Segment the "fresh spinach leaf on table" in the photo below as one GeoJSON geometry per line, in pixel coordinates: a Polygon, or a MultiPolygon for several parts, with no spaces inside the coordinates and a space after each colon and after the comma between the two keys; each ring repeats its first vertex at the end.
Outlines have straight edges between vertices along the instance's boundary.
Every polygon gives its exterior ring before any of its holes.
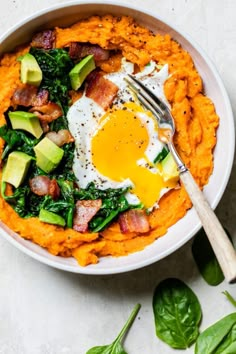
{"type": "Polygon", "coordinates": [[[178,349],[185,349],[195,342],[199,334],[199,328],[198,328],[202,315],[200,304],[196,296],[191,289],[180,280],[173,278],[169,278],[164,280],[156,287],[153,298],[153,307],[156,331],[156,335],[163,341],[172,347],[178,349]]]}
{"type": "MultiPolygon", "coordinates": [[[[193,241],[192,248],[192,253],[197,266],[202,276],[206,282],[210,285],[215,286],[220,284],[224,280],[224,276],[220,266],[209,241],[207,237],[203,228],[197,233],[197,234],[193,241]]],[[[228,231],[225,229],[226,232],[232,243],[232,241],[228,231]]]]}
{"type": "Polygon", "coordinates": [[[87,351],[86,354],[127,354],[127,353],[124,349],[122,343],[124,337],[131,326],[140,309],[141,305],[137,304],[134,308],[130,316],[119,334],[116,338],[110,345],[98,346],[92,348],[87,351]]]}
{"type": "Polygon", "coordinates": [[[236,313],[231,313],[233,314],[228,315],[217,322],[211,326],[201,333],[197,340],[195,347],[195,354],[236,354],[236,313]]]}

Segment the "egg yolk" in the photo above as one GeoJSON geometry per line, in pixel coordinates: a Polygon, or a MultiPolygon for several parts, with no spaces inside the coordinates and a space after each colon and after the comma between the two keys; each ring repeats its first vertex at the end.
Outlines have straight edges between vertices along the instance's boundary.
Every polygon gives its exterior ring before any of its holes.
{"type": "Polygon", "coordinates": [[[162,177],[158,171],[154,172],[149,169],[153,164],[149,161],[145,155],[145,151],[149,143],[149,136],[147,128],[138,116],[137,111],[140,110],[140,107],[135,111],[127,109],[127,107],[123,107],[123,109],[115,110],[106,113],[103,117],[100,123],[99,128],[94,135],[91,142],[92,154],[92,160],[95,167],[101,174],[117,182],[121,182],[128,178],[130,179],[134,186],[131,190],[141,201],[147,209],[151,207],[159,200],[161,190],[167,186],[162,177]],[[141,166],[137,163],[141,158],[148,162],[145,166],[141,166]]]}

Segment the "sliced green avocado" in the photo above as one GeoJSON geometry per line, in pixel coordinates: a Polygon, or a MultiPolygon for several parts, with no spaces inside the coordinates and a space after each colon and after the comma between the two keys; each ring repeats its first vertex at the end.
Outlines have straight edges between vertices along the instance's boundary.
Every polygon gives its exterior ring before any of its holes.
{"type": "Polygon", "coordinates": [[[32,157],[23,152],[18,151],[14,151],[9,154],[9,155],[5,166],[3,170],[2,181],[4,181],[11,184],[16,188],[20,186],[20,185],[24,180],[28,171],[32,157]]]}
{"type": "Polygon", "coordinates": [[[64,154],[64,150],[57,146],[56,144],[46,137],[44,137],[34,148],[34,149],[36,156],[36,165],[41,168],[44,172],[48,173],[55,169],[59,164],[64,154]]]}
{"type": "Polygon", "coordinates": [[[176,178],[180,175],[179,174],[176,163],[173,158],[172,154],[169,152],[167,156],[160,162],[161,166],[162,174],[163,178],[165,181],[176,178]]]}
{"type": "Polygon", "coordinates": [[[89,55],[84,58],[77,64],[74,67],[70,72],[69,75],[71,83],[71,85],[74,90],[78,90],[82,84],[89,73],[95,69],[95,64],[94,60],[93,55],[89,55]]]}
{"type": "Polygon", "coordinates": [[[42,71],[39,66],[35,58],[32,54],[28,53],[26,53],[21,59],[21,79],[22,83],[29,84],[36,86],[39,86],[42,80],[43,74],[42,76],[42,71]]]}
{"type": "Polygon", "coordinates": [[[65,222],[64,218],[57,214],[44,209],[41,209],[39,215],[39,217],[40,221],[51,224],[62,226],[64,227],[66,223],[65,222]]]}
{"type": "Polygon", "coordinates": [[[24,130],[30,133],[37,138],[39,138],[43,133],[38,117],[35,114],[27,112],[21,111],[16,111],[12,112],[9,112],[8,115],[13,129],[19,129],[24,130]]]}

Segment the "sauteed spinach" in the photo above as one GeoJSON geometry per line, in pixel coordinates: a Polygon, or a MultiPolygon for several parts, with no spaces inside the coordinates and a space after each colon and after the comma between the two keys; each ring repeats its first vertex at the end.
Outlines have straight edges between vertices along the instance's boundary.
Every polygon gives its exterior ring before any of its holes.
{"type": "MultiPolygon", "coordinates": [[[[30,189],[28,180],[36,176],[45,174],[40,168],[36,166],[35,160],[32,161],[30,169],[28,173],[28,177],[22,185],[14,190],[12,196],[5,196],[6,183],[2,182],[1,192],[6,201],[11,204],[14,209],[20,216],[25,218],[37,216],[42,208],[52,212],[59,213],[66,221],[67,227],[73,227],[73,217],[76,201],[81,200],[98,199],[102,199],[102,207],[89,223],[89,227],[91,231],[98,232],[104,228],[121,212],[127,210],[132,207],[126,200],[125,195],[128,190],[127,188],[100,190],[95,187],[94,183],[90,183],[85,189],[79,189],[74,183],[76,179],[72,167],[74,155],[74,143],[70,143],[63,146],[64,154],[62,161],[57,168],[47,175],[52,179],[56,179],[61,191],[60,198],[55,201],[49,196],[36,196],[30,189]]],[[[5,125],[0,128],[0,135],[6,142],[6,146],[3,155],[3,159],[6,159],[8,153],[14,149],[25,152],[35,158],[33,147],[38,143],[38,139],[33,138],[28,134],[22,131],[14,130],[5,125]]]]}
{"type": "Polygon", "coordinates": [[[34,153],[33,148],[39,141],[40,140],[35,138],[31,135],[25,133],[25,132],[18,130],[14,130],[12,129],[7,125],[6,124],[1,127],[0,128],[0,137],[4,139],[6,143],[5,146],[2,156],[3,161],[7,156],[10,151],[17,150],[24,152],[30,156],[34,156],[34,153]]]}
{"type": "MultiPolygon", "coordinates": [[[[102,199],[102,207],[89,223],[89,230],[97,232],[104,228],[121,212],[133,208],[124,197],[128,190],[127,188],[101,190],[97,189],[92,182],[84,189],[79,189],[75,182],[76,178],[72,169],[75,147],[74,143],[67,143],[61,147],[64,151],[63,158],[57,167],[46,175],[51,179],[55,179],[60,187],[60,197],[54,201],[50,195],[42,196],[35,195],[31,190],[29,184],[29,180],[34,177],[47,174],[36,165],[34,148],[40,141],[27,132],[20,130],[13,130],[7,118],[7,124],[0,128],[0,137],[5,140],[5,147],[2,156],[3,164],[11,151],[20,151],[32,156],[31,164],[25,180],[19,187],[13,189],[12,195],[6,195],[6,183],[2,181],[1,190],[2,195],[5,199],[21,217],[26,218],[38,216],[41,209],[60,214],[66,221],[67,227],[73,227],[73,217],[77,200],[102,199]]],[[[70,103],[69,91],[71,90],[71,85],[69,74],[74,65],[66,49],[52,49],[48,50],[31,47],[29,52],[35,57],[43,74],[43,78],[38,90],[46,89],[49,93],[49,100],[59,105],[62,109],[63,115],[50,123],[49,124],[49,130],[57,132],[62,129],[68,129],[68,124],[66,116],[70,103]]]]}
{"type": "MultiPolygon", "coordinates": [[[[67,113],[69,104],[69,90],[71,90],[71,85],[69,75],[70,70],[72,69],[74,65],[67,51],[63,49],[55,49],[47,50],[31,47],[30,52],[36,59],[43,73],[43,79],[40,86],[41,89],[47,89],[49,93],[50,100],[60,105],[65,115],[67,113]]],[[[67,127],[67,122],[65,118],[64,123],[67,127]]]]}

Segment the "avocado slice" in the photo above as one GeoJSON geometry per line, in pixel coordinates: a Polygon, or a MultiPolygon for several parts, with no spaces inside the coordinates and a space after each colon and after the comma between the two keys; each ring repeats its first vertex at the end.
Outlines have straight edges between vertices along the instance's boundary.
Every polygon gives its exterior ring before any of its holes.
{"type": "Polygon", "coordinates": [[[24,130],[30,133],[37,138],[41,138],[40,137],[43,133],[38,117],[34,114],[29,112],[19,111],[15,111],[13,112],[9,112],[8,115],[13,129],[19,129],[24,130]]]}
{"type": "Polygon", "coordinates": [[[17,189],[24,180],[28,171],[32,157],[23,152],[18,151],[14,151],[9,154],[9,155],[5,166],[3,170],[2,181],[4,181],[11,184],[17,189]]]}
{"type": "Polygon", "coordinates": [[[88,74],[96,68],[94,60],[93,55],[89,55],[84,58],[77,64],[74,67],[70,72],[69,75],[71,83],[71,85],[74,90],[78,90],[81,86],[88,74]]]}
{"type": "Polygon", "coordinates": [[[175,162],[173,157],[171,153],[169,152],[165,158],[160,162],[162,174],[164,181],[167,181],[173,179],[177,179],[179,176],[179,172],[177,168],[176,162],[175,162]]]}
{"type": "Polygon", "coordinates": [[[42,71],[33,55],[29,53],[26,53],[21,59],[21,79],[22,83],[26,84],[30,84],[35,86],[39,86],[42,80],[43,74],[42,76],[42,71]]]}
{"type": "Polygon", "coordinates": [[[41,168],[44,172],[48,173],[55,169],[59,164],[64,154],[64,150],[57,146],[56,144],[46,137],[44,137],[34,148],[34,149],[36,156],[36,165],[41,168]]]}
{"type": "Polygon", "coordinates": [[[44,209],[41,209],[39,213],[39,217],[40,221],[51,224],[58,225],[64,227],[66,223],[65,222],[64,218],[57,214],[44,209]]]}

